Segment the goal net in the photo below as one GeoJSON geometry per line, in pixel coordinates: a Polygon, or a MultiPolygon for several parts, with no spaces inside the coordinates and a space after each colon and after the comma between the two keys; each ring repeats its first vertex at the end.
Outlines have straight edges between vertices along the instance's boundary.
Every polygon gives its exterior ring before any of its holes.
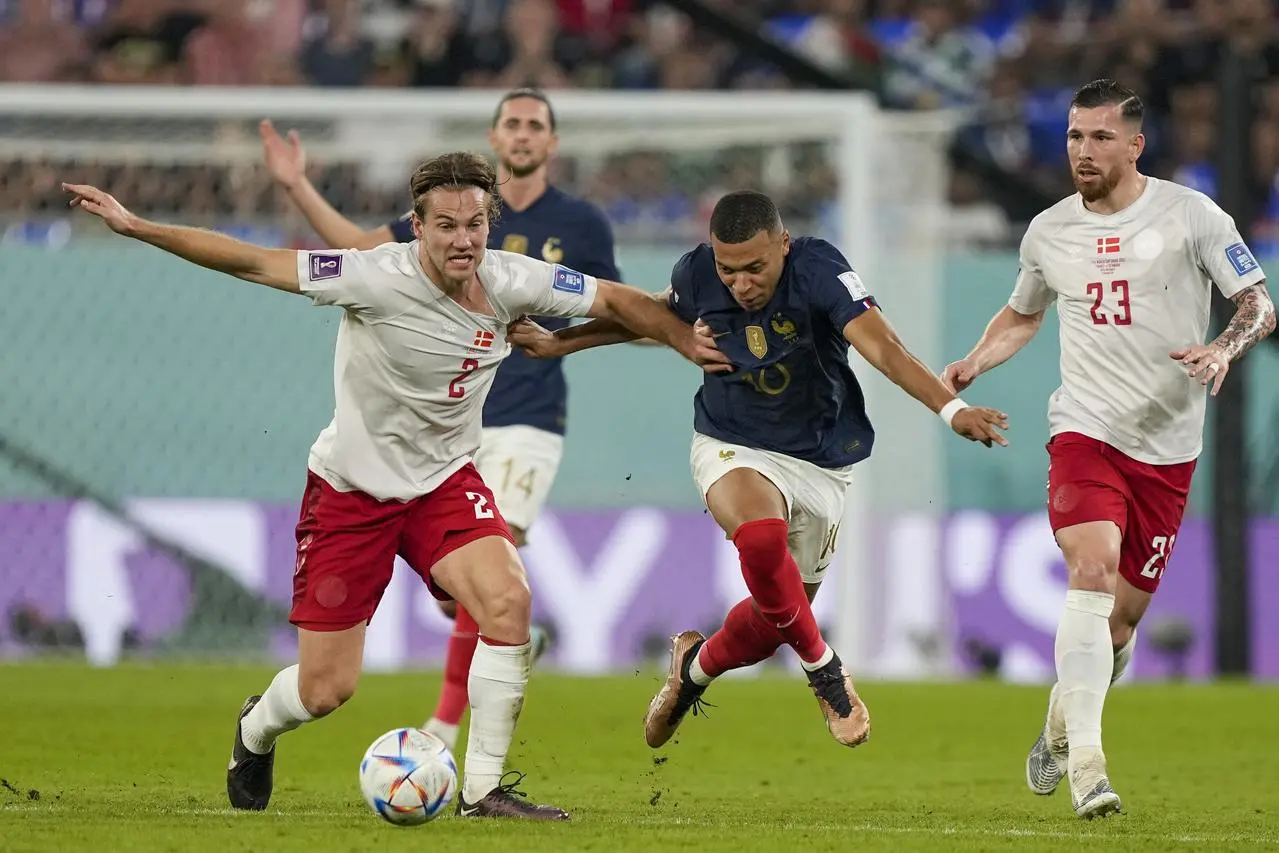
{"type": "MultiPolygon", "coordinates": [[[[14,557],[0,563],[0,610],[9,621],[0,654],[69,649],[104,665],[129,654],[292,655],[287,620],[294,523],[308,446],[331,415],[334,312],[238,284],[107,233],[100,223],[67,211],[60,181],[95,183],[146,217],[214,228],[254,242],[295,248],[321,245],[263,167],[257,124],[263,117],[302,136],[312,181],[341,212],[367,227],[387,222],[408,208],[407,175],[422,158],[451,149],[482,150],[499,92],[0,87],[0,226],[3,230],[4,405],[0,411],[0,549],[14,557]]],[[[859,93],[556,93],[560,149],[552,167],[555,184],[600,204],[614,225],[619,264],[628,283],[661,290],[674,260],[704,238],[710,209],[725,190],[761,188],[778,200],[791,233],[823,235],[843,249],[914,352],[940,368],[940,290],[950,121],[946,115],[888,115],[859,93]]],[[[540,618],[556,628],[560,642],[548,662],[576,672],[628,668],[656,653],[669,630],[712,627],[742,589],[734,558],[702,509],[687,472],[691,396],[700,378],[671,354],[618,346],[567,360],[572,397],[566,455],[550,501],[525,552],[540,618]]],[[[858,469],[828,589],[815,605],[846,659],[864,671],[925,671],[946,656],[928,636],[939,635],[940,605],[929,598],[928,542],[909,535],[912,517],[946,508],[937,420],[863,364],[856,364],[879,435],[873,458],[858,469]],[[921,585],[909,614],[884,609],[885,584],[921,585]]],[[[370,666],[434,665],[449,627],[426,596],[400,571],[370,631],[370,666]]]]}

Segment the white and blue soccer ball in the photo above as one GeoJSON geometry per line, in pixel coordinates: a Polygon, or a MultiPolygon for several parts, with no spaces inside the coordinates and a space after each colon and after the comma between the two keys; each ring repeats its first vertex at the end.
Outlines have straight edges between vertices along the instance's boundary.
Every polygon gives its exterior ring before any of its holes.
{"type": "Polygon", "coordinates": [[[364,754],[359,771],[360,788],[365,800],[374,811],[389,823],[401,826],[421,825],[442,814],[455,797],[458,787],[457,764],[447,745],[437,736],[416,728],[399,728],[390,731],[376,739],[364,754]]]}

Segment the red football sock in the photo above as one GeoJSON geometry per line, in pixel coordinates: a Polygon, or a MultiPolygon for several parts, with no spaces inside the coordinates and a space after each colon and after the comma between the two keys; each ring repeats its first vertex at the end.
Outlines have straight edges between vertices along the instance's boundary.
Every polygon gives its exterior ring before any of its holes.
{"type": "Polygon", "coordinates": [[[721,628],[709,637],[699,650],[698,658],[703,672],[715,678],[729,670],[746,667],[768,659],[785,642],[776,628],[757,609],[752,598],[747,598],[737,603],[729,612],[721,628]]]}
{"type": "Polygon", "coordinates": [[[479,638],[478,625],[472,616],[459,605],[456,612],[454,630],[449,640],[446,653],[444,681],[434,718],[441,722],[453,725],[459,724],[468,704],[468,681],[471,664],[479,638]]]}
{"type": "Polygon", "coordinates": [[[788,523],[780,519],[761,519],[742,524],[732,536],[739,553],[745,583],[765,619],[775,627],[785,642],[793,647],[803,662],[814,663],[824,655],[826,646],[812,612],[798,568],[788,550],[788,523]]]}

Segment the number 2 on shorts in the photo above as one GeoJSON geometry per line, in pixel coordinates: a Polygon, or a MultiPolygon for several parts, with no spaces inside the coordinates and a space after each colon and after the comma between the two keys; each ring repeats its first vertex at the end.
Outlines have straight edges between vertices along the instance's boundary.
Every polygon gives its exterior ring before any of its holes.
{"type": "Polygon", "coordinates": [[[1158,578],[1162,573],[1166,565],[1167,558],[1170,554],[1175,543],[1176,535],[1169,537],[1157,536],[1152,539],[1151,547],[1155,551],[1140,571],[1142,576],[1153,579],[1158,578]]]}
{"type": "Polygon", "coordinates": [[[469,491],[465,493],[468,500],[472,502],[474,506],[474,510],[476,519],[490,519],[494,517],[494,513],[492,509],[488,507],[488,498],[484,495],[469,491]]]}

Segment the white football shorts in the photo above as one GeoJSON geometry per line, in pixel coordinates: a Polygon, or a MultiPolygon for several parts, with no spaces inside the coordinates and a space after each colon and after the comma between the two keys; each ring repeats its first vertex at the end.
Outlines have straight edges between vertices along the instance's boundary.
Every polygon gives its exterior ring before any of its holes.
{"type": "Polygon", "coordinates": [[[509,526],[528,531],[545,503],[563,455],[563,436],[529,426],[517,425],[482,429],[480,448],[474,456],[474,463],[482,478],[493,492],[499,510],[509,526]]]}
{"type": "Polygon", "coordinates": [[[693,477],[704,500],[711,486],[729,471],[738,468],[748,468],[759,472],[775,485],[785,500],[789,517],[789,548],[805,583],[821,583],[834,554],[847,491],[852,481],[852,466],[836,469],[827,469],[784,454],[726,443],[695,432],[691,445],[690,460],[693,477]]]}

